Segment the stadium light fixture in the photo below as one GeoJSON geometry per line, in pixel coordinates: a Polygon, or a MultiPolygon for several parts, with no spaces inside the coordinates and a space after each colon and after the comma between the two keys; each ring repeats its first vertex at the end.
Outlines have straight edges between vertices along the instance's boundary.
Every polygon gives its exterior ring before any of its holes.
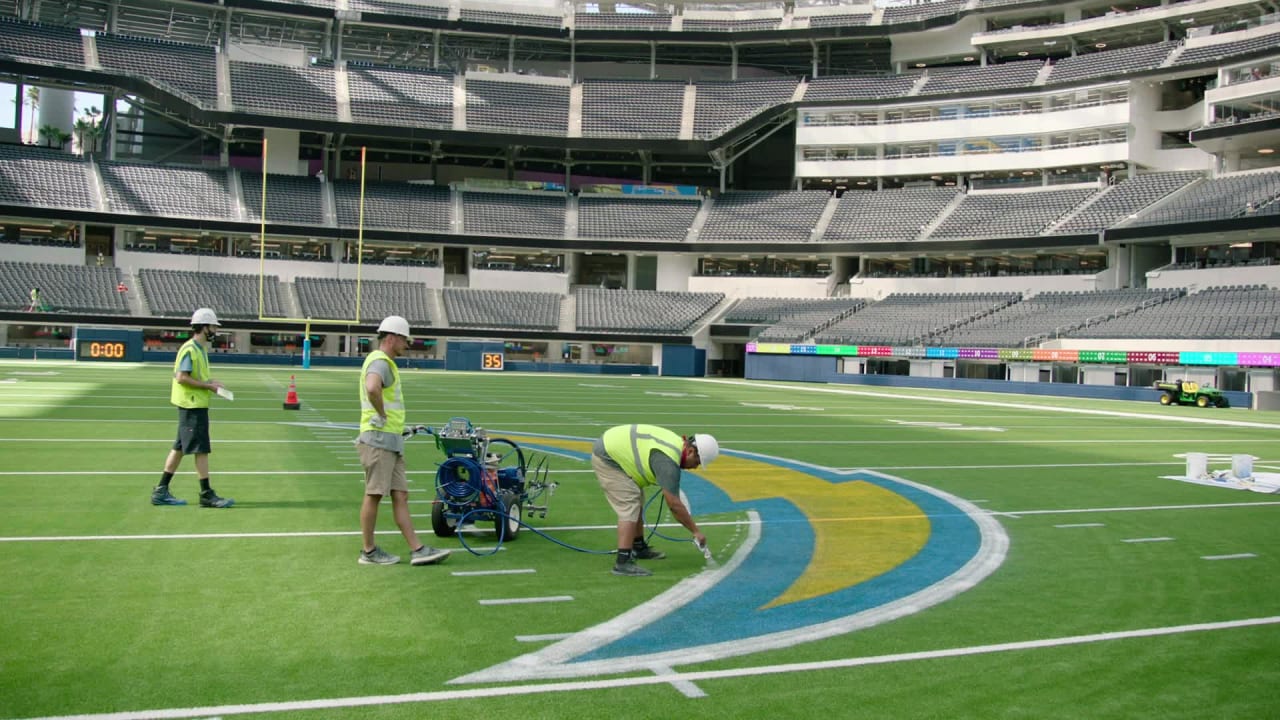
{"type": "Polygon", "coordinates": [[[1257,154],[1268,155],[1272,154],[1275,152],[1273,148],[1261,148],[1257,149],[1257,154]]]}

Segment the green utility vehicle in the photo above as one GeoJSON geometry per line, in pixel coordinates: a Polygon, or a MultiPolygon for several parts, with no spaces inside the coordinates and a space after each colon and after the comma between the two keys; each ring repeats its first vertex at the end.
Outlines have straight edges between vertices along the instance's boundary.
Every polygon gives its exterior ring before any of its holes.
{"type": "Polygon", "coordinates": [[[1223,408],[1229,407],[1229,402],[1227,398],[1220,390],[1210,387],[1204,387],[1193,381],[1179,380],[1175,381],[1158,381],[1154,383],[1155,389],[1160,392],[1159,401],[1161,405],[1195,405],[1202,408],[1212,405],[1223,408]]]}

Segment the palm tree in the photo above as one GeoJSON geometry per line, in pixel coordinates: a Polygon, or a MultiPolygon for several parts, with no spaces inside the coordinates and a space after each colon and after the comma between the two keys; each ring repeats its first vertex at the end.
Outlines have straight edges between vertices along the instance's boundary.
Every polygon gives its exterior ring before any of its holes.
{"type": "Polygon", "coordinates": [[[54,143],[58,138],[62,131],[55,125],[51,124],[46,124],[39,127],[38,133],[39,137],[43,138],[47,147],[53,147],[54,143]]]}
{"type": "Polygon", "coordinates": [[[73,132],[79,153],[83,155],[87,150],[87,139],[91,126],[90,122],[83,117],[76,120],[73,126],[73,132]]]}
{"type": "Polygon", "coordinates": [[[29,125],[30,131],[28,140],[34,143],[38,139],[35,122],[36,112],[40,104],[40,88],[36,86],[27,86],[25,102],[31,108],[31,113],[29,125]]]}

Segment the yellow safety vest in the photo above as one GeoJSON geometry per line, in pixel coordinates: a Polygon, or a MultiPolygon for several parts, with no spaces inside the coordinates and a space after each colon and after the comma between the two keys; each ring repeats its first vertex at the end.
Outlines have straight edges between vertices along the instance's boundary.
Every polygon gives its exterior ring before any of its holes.
{"type": "Polygon", "coordinates": [[[679,465],[683,447],[683,439],[681,435],[657,426],[636,424],[619,426],[610,429],[604,433],[603,438],[606,452],[640,487],[656,484],[656,478],[648,462],[651,451],[656,449],[670,458],[679,465]]]}
{"type": "Polygon", "coordinates": [[[374,350],[366,358],[363,364],[360,379],[359,395],[361,405],[360,432],[377,431],[391,433],[398,435],[402,434],[404,428],[405,408],[399,373],[395,361],[381,350],[374,350]],[[386,425],[381,428],[374,427],[370,421],[377,413],[373,405],[369,402],[366,391],[366,380],[370,365],[377,359],[386,360],[390,367],[393,379],[392,385],[382,387],[383,407],[386,414],[386,425]]]}
{"type": "Polygon", "coordinates": [[[207,352],[194,337],[181,346],[175,359],[173,377],[171,383],[171,404],[184,408],[208,408],[213,390],[190,387],[178,382],[179,368],[184,357],[190,355],[192,362],[191,376],[195,379],[204,382],[209,382],[210,374],[207,352]]]}

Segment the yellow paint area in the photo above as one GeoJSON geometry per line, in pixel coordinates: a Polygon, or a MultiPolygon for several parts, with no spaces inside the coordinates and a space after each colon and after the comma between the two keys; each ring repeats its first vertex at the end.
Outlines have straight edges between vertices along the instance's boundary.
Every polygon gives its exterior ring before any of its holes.
{"type": "Polygon", "coordinates": [[[915,555],[927,542],[930,532],[930,521],[915,504],[895,493],[870,483],[858,481],[831,483],[803,472],[752,460],[722,455],[715,463],[699,473],[725,491],[736,503],[780,497],[794,504],[809,520],[814,534],[814,552],[804,572],[787,590],[763,607],[768,608],[818,597],[866,581],[893,569],[915,555]]]}
{"type": "Polygon", "coordinates": [[[511,440],[523,447],[527,444],[554,447],[590,454],[594,441],[536,437],[528,437],[502,434],[493,436],[511,440]]]}

